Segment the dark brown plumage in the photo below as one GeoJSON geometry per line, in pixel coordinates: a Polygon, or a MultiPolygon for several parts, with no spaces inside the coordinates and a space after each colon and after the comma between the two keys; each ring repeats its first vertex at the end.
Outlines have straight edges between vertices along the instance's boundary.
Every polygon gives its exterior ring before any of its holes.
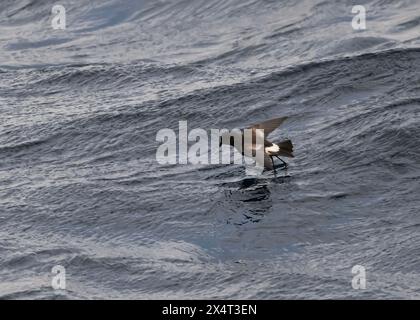
{"type": "MultiPolygon", "coordinates": [[[[269,170],[273,170],[274,166],[273,157],[275,157],[282,161],[285,166],[288,165],[278,156],[289,157],[294,157],[293,150],[293,144],[289,139],[274,143],[265,138],[283,123],[288,117],[279,117],[257,124],[251,126],[245,129],[252,129],[252,145],[250,148],[252,151],[252,155],[255,156],[256,150],[258,146],[256,144],[256,135],[257,129],[264,129],[264,167],[269,170]]],[[[241,128],[242,134],[242,145],[239,151],[243,156],[245,154],[244,150],[249,147],[244,145],[245,141],[244,136],[244,129],[241,128]]],[[[232,135],[229,140],[229,143],[231,146],[235,146],[234,142],[234,138],[232,135]]],[[[222,138],[220,138],[220,145],[223,143],[222,138]]]]}

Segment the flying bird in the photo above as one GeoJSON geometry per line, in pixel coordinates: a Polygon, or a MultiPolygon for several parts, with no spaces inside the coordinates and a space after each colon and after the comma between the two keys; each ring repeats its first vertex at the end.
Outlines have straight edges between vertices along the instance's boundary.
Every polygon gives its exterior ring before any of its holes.
{"type": "Polygon", "coordinates": [[[281,156],[294,158],[293,149],[293,145],[291,140],[287,139],[276,143],[269,141],[266,137],[282,124],[288,117],[279,117],[257,124],[251,126],[240,130],[242,134],[242,145],[235,145],[234,138],[231,134],[230,139],[226,142],[227,139],[223,139],[223,134],[219,139],[219,148],[222,144],[226,144],[233,146],[243,155],[248,154],[255,154],[256,150],[263,146],[256,144],[257,129],[264,129],[264,134],[263,140],[264,142],[264,168],[268,170],[274,170],[276,173],[273,157],[275,157],[280,160],[285,168],[287,168],[287,163],[279,157],[281,156]],[[244,133],[244,129],[252,129],[252,143],[245,144],[244,133]]]}

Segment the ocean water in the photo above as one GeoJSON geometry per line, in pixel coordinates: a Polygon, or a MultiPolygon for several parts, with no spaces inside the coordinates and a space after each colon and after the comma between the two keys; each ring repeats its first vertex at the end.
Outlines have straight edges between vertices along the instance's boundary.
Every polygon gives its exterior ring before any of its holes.
{"type": "Polygon", "coordinates": [[[313,1],[271,0],[125,0],[61,0],[66,10],[66,30],[55,30],[51,27],[53,0],[2,0],[0,10],[0,298],[7,299],[330,299],[420,299],[420,4],[419,0],[313,1]],[[179,121],[187,120],[189,128],[235,128],[280,116],[290,117],[273,135],[273,139],[290,138],[295,145],[295,157],[275,178],[267,172],[260,178],[246,177],[244,168],[236,165],[160,165],[156,160],[156,133],[165,127],[177,130],[179,121]],[[367,30],[352,30],[352,6],[363,3],[367,11],[367,30]],[[352,267],[361,264],[366,269],[366,290],[352,288],[352,267]],[[66,290],[54,290],[52,268],[58,264],[66,268],[66,290]]]}

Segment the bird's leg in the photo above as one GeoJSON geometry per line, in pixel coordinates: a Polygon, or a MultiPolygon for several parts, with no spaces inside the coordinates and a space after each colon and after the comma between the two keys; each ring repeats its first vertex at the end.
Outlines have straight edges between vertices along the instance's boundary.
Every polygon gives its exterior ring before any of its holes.
{"type": "Polygon", "coordinates": [[[278,157],[280,156],[276,156],[277,160],[278,159],[283,163],[284,167],[288,168],[286,167],[288,166],[286,162],[280,158],[278,157]]]}
{"type": "Polygon", "coordinates": [[[275,177],[276,175],[276,169],[274,163],[273,158],[271,155],[270,158],[271,159],[274,173],[275,177]]]}

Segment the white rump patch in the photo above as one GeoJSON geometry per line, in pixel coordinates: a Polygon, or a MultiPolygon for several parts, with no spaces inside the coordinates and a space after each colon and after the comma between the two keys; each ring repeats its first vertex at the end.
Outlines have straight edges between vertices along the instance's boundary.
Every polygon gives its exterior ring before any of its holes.
{"type": "Polygon", "coordinates": [[[265,151],[268,155],[272,154],[275,154],[279,152],[280,150],[279,146],[278,145],[273,143],[273,145],[269,147],[267,147],[266,146],[265,151]]]}

